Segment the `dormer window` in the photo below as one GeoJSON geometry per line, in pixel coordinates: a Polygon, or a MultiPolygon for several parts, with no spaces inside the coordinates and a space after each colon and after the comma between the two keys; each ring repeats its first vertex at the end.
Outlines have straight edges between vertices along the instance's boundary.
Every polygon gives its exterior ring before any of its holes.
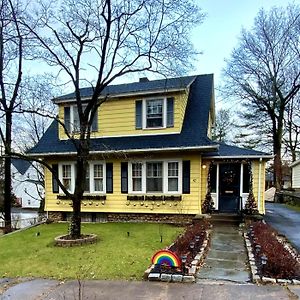
{"type": "MultiPolygon", "coordinates": [[[[64,109],[64,119],[65,129],[70,133],[79,133],[80,131],[80,127],[79,116],[78,111],[76,105],[73,105],[69,106],[65,106],[64,109]]],[[[94,117],[93,122],[91,127],[91,131],[97,131],[98,129],[98,122],[97,111],[94,117]]],[[[87,105],[83,105],[83,111],[85,110],[86,106],[87,105]]]]}
{"type": "Polygon", "coordinates": [[[174,98],[156,98],[154,99],[148,99],[140,100],[136,101],[136,129],[157,129],[161,128],[174,127],[174,98]]]}
{"type": "Polygon", "coordinates": [[[159,99],[155,100],[146,100],[146,127],[149,128],[165,127],[164,124],[164,100],[162,99],[159,99]]]}

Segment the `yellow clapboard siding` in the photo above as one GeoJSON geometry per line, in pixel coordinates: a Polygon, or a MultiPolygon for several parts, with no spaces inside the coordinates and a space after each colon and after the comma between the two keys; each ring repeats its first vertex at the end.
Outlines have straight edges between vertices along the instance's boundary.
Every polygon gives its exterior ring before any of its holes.
{"type": "MultiPolygon", "coordinates": [[[[109,162],[113,162],[113,170],[114,174],[113,185],[114,194],[106,194],[106,199],[103,206],[102,201],[94,200],[92,202],[92,206],[87,199],[82,202],[87,204],[82,206],[82,212],[107,212],[140,213],[175,213],[198,214],[200,207],[199,191],[200,187],[199,181],[200,167],[200,155],[187,155],[183,157],[173,154],[171,158],[176,159],[191,160],[191,175],[190,194],[182,194],[182,201],[166,201],[165,206],[161,202],[155,201],[153,206],[151,201],[144,201],[148,203],[148,207],[143,206],[137,201],[130,201],[130,205],[126,205],[127,201],[127,194],[121,194],[121,161],[116,159],[114,160],[109,160],[109,162]],[[158,202],[160,206],[156,206],[158,202]]],[[[51,173],[47,170],[45,170],[45,181],[46,199],[45,210],[50,211],[73,211],[69,204],[70,200],[57,200],[57,194],[52,194],[52,178],[51,173]]],[[[157,160],[170,157],[166,154],[156,156],[157,160]]]]}
{"type": "MultiPolygon", "coordinates": [[[[173,132],[178,133],[181,131],[188,97],[188,91],[183,91],[185,92],[170,93],[164,96],[170,97],[174,97],[174,127],[158,129],[135,129],[135,101],[138,100],[143,99],[143,97],[113,98],[108,100],[102,104],[98,110],[98,125],[99,131],[91,134],[93,138],[105,136],[116,136],[142,134],[173,133],[173,132]]],[[[64,107],[67,104],[61,104],[59,107],[59,117],[62,122],[64,118],[64,107]]],[[[66,139],[67,137],[61,124],[59,127],[59,139],[66,139]]]]}

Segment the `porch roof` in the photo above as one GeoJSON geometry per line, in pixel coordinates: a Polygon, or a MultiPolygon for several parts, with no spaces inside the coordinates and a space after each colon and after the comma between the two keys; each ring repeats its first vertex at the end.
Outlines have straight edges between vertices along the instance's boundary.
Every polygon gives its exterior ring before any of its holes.
{"type": "Polygon", "coordinates": [[[251,149],[248,149],[235,146],[226,144],[221,142],[215,144],[218,145],[218,150],[210,152],[203,154],[203,157],[207,158],[226,159],[231,158],[229,159],[248,158],[257,158],[272,159],[273,157],[274,156],[264,152],[251,149]]]}

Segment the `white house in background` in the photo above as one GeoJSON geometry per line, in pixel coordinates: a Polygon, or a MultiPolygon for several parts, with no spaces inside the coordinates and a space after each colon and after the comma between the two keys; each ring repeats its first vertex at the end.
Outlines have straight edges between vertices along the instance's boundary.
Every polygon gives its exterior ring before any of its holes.
{"type": "Polygon", "coordinates": [[[12,190],[14,194],[15,194],[17,198],[17,202],[24,208],[39,208],[40,204],[41,196],[44,197],[44,189],[38,177],[37,171],[33,164],[25,160],[19,159],[12,159],[12,165],[11,169],[12,175],[12,190]]]}
{"type": "Polygon", "coordinates": [[[297,160],[291,164],[292,174],[292,188],[297,189],[295,190],[300,190],[300,159],[297,160]]]}

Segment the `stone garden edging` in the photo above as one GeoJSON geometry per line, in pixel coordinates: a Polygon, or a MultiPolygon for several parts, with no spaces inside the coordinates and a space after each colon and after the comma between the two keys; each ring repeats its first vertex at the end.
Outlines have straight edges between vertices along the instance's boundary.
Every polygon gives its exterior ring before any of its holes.
{"type": "MultiPolygon", "coordinates": [[[[252,281],[255,283],[269,283],[288,284],[299,285],[300,281],[295,279],[290,280],[288,279],[277,279],[268,277],[260,276],[258,272],[258,267],[255,260],[252,246],[250,240],[245,232],[244,233],[244,238],[248,256],[249,264],[251,269],[251,273],[252,281]]],[[[278,241],[282,243],[284,243],[284,247],[294,256],[296,252],[294,248],[285,240],[285,241],[281,240],[277,237],[278,241]]],[[[297,257],[298,262],[299,261],[300,257],[297,257]]]]}
{"type": "Polygon", "coordinates": [[[79,246],[88,244],[92,244],[97,242],[98,238],[96,234],[88,234],[79,239],[66,239],[66,236],[68,235],[61,235],[55,238],[54,241],[55,246],[64,247],[68,247],[79,246]]]}
{"type": "MultiPolygon", "coordinates": [[[[206,230],[206,233],[202,246],[199,251],[194,258],[191,264],[191,268],[186,266],[187,271],[187,275],[179,274],[156,273],[151,273],[154,267],[154,265],[152,265],[146,270],[144,274],[144,278],[149,280],[150,281],[172,282],[176,282],[176,283],[180,282],[185,283],[192,283],[196,281],[196,274],[201,262],[202,262],[204,258],[208,248],[210,236],[210,232],[206,230]]],[[[166,248],[168,249],[172,246],[170,244],[170,246],[166,248]]]]}

